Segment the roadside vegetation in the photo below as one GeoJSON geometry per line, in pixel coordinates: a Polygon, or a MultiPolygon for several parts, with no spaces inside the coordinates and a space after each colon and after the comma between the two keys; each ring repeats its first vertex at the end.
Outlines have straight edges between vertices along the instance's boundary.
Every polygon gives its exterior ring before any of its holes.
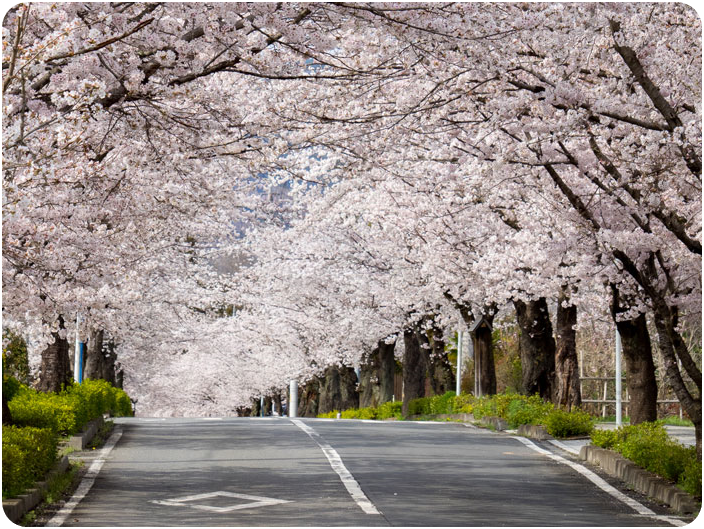
{"type": "Polygon", "coordinates": [[[41,393],[20,382],[13,376],[3,373],[2,393],[10,412],[11,424],[2,424],[2,499],[14,497],[22,493],[37,481],[42,479],[57,461],[60,442],[65,438],[81,431],[88,422],[107,413],[117,416],[128,416],[132,414],[131,401],[123,390],[113,387],[105,380],[86,380],[79,384],[70,384],[58,393],[41,393]]]}
{"type": "Polygon", "coordinates": [[[679,485],[684,491],[701,500],[702,495],[702,462],[698,460],[695,447],[685,447],[670,438],[665,429],[662,421],[657,421],[624,426],[614,430],[594,430],[591,435],[592,443],[597,446],[614,450],[641,467],[679,485]]]}

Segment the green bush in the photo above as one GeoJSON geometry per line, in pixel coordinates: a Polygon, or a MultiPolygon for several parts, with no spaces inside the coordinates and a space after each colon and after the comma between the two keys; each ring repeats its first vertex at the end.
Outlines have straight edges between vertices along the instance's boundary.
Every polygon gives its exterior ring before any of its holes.
{"type": "Polygon", "coordinates": [[[695,447],[685,447],[670,438],[662,423],[658,422],[641,423],[637,425],[623,426],[615,430],[607,431],[594,430],[591,435],[593,444],[598,446],[615,450],[641,467],[647,470],[677,483],[688,492],[701,498],[701,464],[698,460],[695,447]]]}
{"type": "Polygon", "coordinates": [[[701,500],[702,496],[702,462],[695,458],[695,459],[689,461],[686,466],[683,473],[680,475],[678,483],[686,492],[701,500]]]}
{"type": "Polygon", "coordinates": [[[60,393],[44,393],[22,386],[12,400],[8,403],[14,423],[19,425],[49,428],[62,435],[71,435],[80,431],[86,423],[108,412],[121,416],[132,415],[131,403],[126,393],[122,390],[111,386],[106,380],[86,380],[79,384],[72,384],[60,393]]]}
{"type": "Polygon", "coordinates": [[[461,394],[455,396],[452,400],[452,413],[473,413],[473,409],[474,397],[470,394],[461,394]]]}
{"type": "Polygon", "coordinates": [[[526,424],[541,424],[551,411],[553,411],[554,406],[550,403],[545,402],[537,395],[522,399],[516,399],[509,401],[504,415],[499,415],[507,420],[511,428],[516,428],[521,425],[526,424]]]}
{"type": "Polygon", "coordinates": [[[319,414],[315,417],[320,418],[336,418],[339,412],[338,410],[334,410],[327,413],[319,414]]]}
{"type": "Polygon", "coordinates": [[[341,418],[348,419],[361,419],[372,420],[376,418],[376,413],[375,408],[367,407],[368,408],[349,409],[341,412],[341,418]]]}
{"type": "Polygon", "coordinates": [[[2,426],[2,487],[3,497],[12,497],[22,493],[26,489],[32,486],[34,482],[43,477],[56,461],[57,453],[57,436],[53,430],[45,428],[2,426]]]}
{"type": "Polygon", "coordinates": [[[595,419],[586,412],[579,410],[573,410],[569,412],[559,409],[555,409],[549,413],[543,422],[549,434],[557,438],[588,435],[594,430],[594,425],[595,419]]]}
{"type": "Polygon", "coordinates": [[[453,400],[455,397],[455,391],[448,391],[442,395],[439,395],[431,397],[429,405],[431,414],[449,414],[453,413],[453,400]]]}
{"type": "Polygon", "coordinates": [[[383,404],[376,408],[376,415],[378,420],[382,420],[387,419],[394,418],[398,420],[402,419],[402,401],[395,401],[393,402],[387,402],[383,404]]]}
{"type": "Polygon", "coordinates": [[[423,397],[409,401],[408,411],[409,415],[428,415],[431,413],[431,409],[430,405],[431,399],[430,397],[423,397]]]}

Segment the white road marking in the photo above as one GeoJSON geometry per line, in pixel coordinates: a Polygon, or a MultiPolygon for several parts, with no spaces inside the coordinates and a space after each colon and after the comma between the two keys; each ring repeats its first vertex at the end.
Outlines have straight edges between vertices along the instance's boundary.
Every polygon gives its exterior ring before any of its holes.
{"type": "Polygon", "coordinates": [[[97,458],[92,463],[72,497],[62,508],[46,525],[50,527],[60,527],[71,514],[73,510],[87,494],[92,487],[109,453],[114,447],[122,435],[122,431],[118,429],[111,435],[106,444],[100,451],[97,458]]]}
{"type": "Polygon", "coordinates": [[[511,436],[533,450],[546,456],[558,462],[569,466],[584,476],[605,492],[624,503],[636,511],[639,515],[665,521],[675,526],[681,526],[688,525],[682,521],[673,517],[662,515],[658,515],[651,510],[635,500],[622,493],[599,476],[582,465],[566,459],[545,449],[539,447],[529,440],[523,437],[517,436],[511,436]]]}
{"type": "Polygon", "coordinates": [[[310,436],[318,445],[326,456],[333,470],[337,473],[348,492],[353,499],[366,514],[373,514],[380,515],[380,513],[362,490],[359,484],[345,466],[337,452],[327,443],[322,438],[316,431],[299,420],[293,419],[290,421],[310,436]]]}
{"type": "Polygon", "coordinates": [[[204,493],[177,498],[164,500],[150,500],[151,503],[170,506],[185,506],[195,509],[218,513],[226,513],[236,510],[249,509],[275,505],[286,503],[290,503],[290,501],[251,495],[240,494],[224,491],[218,491],[210,493],[204,493]],[[209,505],[197,504],[188,504],[187,502],[207,500],[207,499],[217,497],[226,497],[249,500],[249,503],[221,507],[209,505]]]}

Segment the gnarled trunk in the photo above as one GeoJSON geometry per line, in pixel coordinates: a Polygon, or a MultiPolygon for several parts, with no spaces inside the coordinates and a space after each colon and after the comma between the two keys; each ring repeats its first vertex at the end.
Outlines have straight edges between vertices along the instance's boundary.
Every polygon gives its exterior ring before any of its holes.
{"type": "Polygon", "coordinates": [[[328,413],[335,410],[340,411],[353,408],[357,408],[359,404],[359,400],[356,388],[357,381],[357,377],[353,368],[344,366],[330,366],[325,370],[320,391],[320,398],[318,408],[318,414],[328,413]]]}
{"type": "Polygon", "coordinates": [[[312,377],[299,391],[299,400],[297,408],[297,415],[301,417],[316,417],[318,413],[319,405],[321,383],[319,377],[312,377]]]}
{"type": "Polygon", "coordinates": [[[473,325],[470,335],[473,345],[475,372],[475,391],[478,396],[491,395],[496,394],[496,376],[492,340],[492,327],[493,315],[484,315],[477,325],[473,325]]]}
{"type": "Polygon", "coordinates": [[[382,339],[372,352],[364,356],[364,361],[360,369],[359,402],[359,407],[375,407],[392,400],[394,388],[394,375],[395,371],[394,354],[395,343],[387,344],[382,339]]]}
{"type": "Polygon", "coordinates": [[[428,359],[427,369],[432,391],[436,395],[441,395],[451,390],[455,390],[455,377],[445,349],[445,342],[442,337],[442,331],[435,327],[431,327],[426,333],[430,348],[428,359]]]}
{"type": "Polygon", "coordinates": [[[552,400],[554,389],[555,363],[555,343],[552,332],[547,303],[545,298],[541,298],[526,303],[520,300],[515,300],[514,305],[520,330],[519,341],[519,347],[522,369],[522,389],[525,394],[530,395],[537,393],[545,400],[552,400]]]}
{"type": "Polygon", "coordinates": [[[569,298],[563,290],[558,298],[556,318],[555,340],[556,344],[555,365],[555,379],[556,385],[554,403],[559,407],[569,411],[574,407],[578,407],[582,404],[580,385],[579,366],[576,345],[577,308],[569,302],[569,298]]]}
{"type": "MultiPolygon", "coordinates": [[[[41,353],[41,362],[38,389],[45,392],[59,392],[63,387],[72,381],[69,354],[69,345],[67,340],[60,337],[59,331],[51,334],[54,339],[54,343],[48,345],[45,350],[41,353]]],[[[60,329],[64,329],[64,321],[62,317],[59,317],[59,325],[60,329]]]]}
{"type": "Polygon", "coordinates": [[[424,397],[425,389],[424,385],[426,368],[425,360],[423,359],[417,335],[417,331],[415,326],[404,330],[404,345],[403,370],[403,393],[402,412],[403,416],[408,416],[409,412],[409,402],[414,399],[424,397]]]}

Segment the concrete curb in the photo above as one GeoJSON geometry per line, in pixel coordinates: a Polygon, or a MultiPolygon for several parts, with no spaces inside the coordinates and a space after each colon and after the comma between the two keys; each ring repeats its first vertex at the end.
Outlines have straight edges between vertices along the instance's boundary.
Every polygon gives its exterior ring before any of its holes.
{"type": "Polygon", "coordinates": [[[519,426],[517,433],[518,435],[531,438],[538,440],[549,440],[554,438],[546,432],[545,426],[540,425],[524,424],[519,426]]]}
{"type": "Polygon", "coordinates": [[[614,451],[590,445],[585,445],[580,450],[580,459],[599,466],[609,475],[623,481],[637,491],[668,505],[674,510],[682,514],[691,514],[697,512],[697,503],[693,497],[673,484],[643,469],[614,451]]]}
{"type": "Polygon", "coordinates": [[[41,502],[52,478],[67,471],[69,464],[69,460],[68,456],[63,456],[46,475],[44,481],[37,482],[34,487],[27,490],[16,498],[3,500],[3,509],[6,515],[13,523],[17,522],[28,512],[34,508],[41,502]]]}
{"type": "MultiPolygon", "coordinates": [[[[48,488],[48,484],[51,479],[56,476],[66,472],[69,465],[69,457],[64,454],[46,475],[43,481],[36,482],[34,487],[25,491],[25,493],[15,498],[3,500],[3,509],[7,517],[14,523],[18,522],[25,514],[35,508],[42,500],[48,488]]],[[[58,448],[59,452],[66,447],[81,450],[91,441],[104,421],[103,417],[99,417],[89,422],[82,433],[72,436],[67,441],[60,443],[58,448]]]]}
{"type": "Polygon", "coordinates": [[[499,417],[492,417],[484,416],[479,420],[482,425],[491,427],[497,431],[503,431],[509,429],[507,421],[499,417]]]}
{"type": "Polygon", "coordinates": [[[104,422],[103,416],[101,416],[88,422],[83,431],[79,434],[70,437],[66,443],[61,445],[67,447],[77,450],[83,450],[95,435],[104,422]]]}

